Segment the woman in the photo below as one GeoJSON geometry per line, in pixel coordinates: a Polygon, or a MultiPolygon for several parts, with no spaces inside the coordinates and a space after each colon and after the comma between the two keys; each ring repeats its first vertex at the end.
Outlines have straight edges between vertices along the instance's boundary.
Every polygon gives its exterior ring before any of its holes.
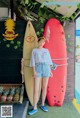
{"type": "Polygon", "coordinates": [[[44,37],[40,37],[38,41],[38,48],[33,49],[32,52],[30,63],[30,67],[34,68],[33,69],[34,77],[34,101],[33,99],[34,103],[34,107],[30,112],[29,110],[29,115],[31,115],[37,112],[38,112],[37,105],[38,92],[39,88],[40,79],[42,78],[42,104],[40,108],[44,111],[46,111],[47,113],[48,110],[46,106],[45,105],[46,94],[48,82],[50,76],[53,76],[51,71],[51,67],[50,67],[52,64],[52,62],[48,49],[43,48],[43,47],[45,43],[45,39],[44,37]]]}

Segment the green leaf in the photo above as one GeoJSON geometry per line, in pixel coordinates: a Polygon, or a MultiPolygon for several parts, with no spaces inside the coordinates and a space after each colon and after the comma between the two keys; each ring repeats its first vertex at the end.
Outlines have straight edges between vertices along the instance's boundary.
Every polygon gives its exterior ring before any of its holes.
{"type": "Polygon", "coordinates": [[[71,19],[72,20],[74,20],[74,16],[72,14],[71,19]]]}
{"type": "Polygon", "coordinates": [[[20,45],[22,43],[19,41],[17,41],[17,44],[20,45]]]}
{"type": "Polygon", "coordinates": [[[64,21],[70,19],[68,17],[64,16],[62,16],[61,19],[62,20],[64,21]]]}
{"type": "Polygon", "coordinates": [[[40,33],[38,30],[36,34],[39,35],[40,33]]]}
{"type": "Polygon", "coordinates": [[[35,2],[32,4],[37,5],[38,5],[38,2],[35,2]]]}
{"type": "Polygon", "coordinates": [[[68,34],[67,37],[69,39],[72,37],[68,34]]]}
{"type": "Polygon", "coordinates": [[[24,3],[27,4],[29,3],[29,0],[25,0],[24,3]]]}
{"type": "Polygon", "coordinates": [[[14,41],[10,41],[11,44],[14,44],[14,41]]]}
{"type": "Polygon", "coordinates": [[[36,24],[36,28],[39,28],[41,24],[38,22],[38,24],[36,24]]]}
{"type": "Polygon", "coordinates": [[[16,45],[15,44],[14,49],[17,49],[19,47],[16,45]]]}
{"type": "Polygon", "coordinates": [[[69,42],[69,45],[73,45],[73,42],[69,42]]]}
{"type": "Polygon", "coordinates": [[[6,44],[6,47],[9,48],[10,46],[10,44],[6,44]]]}
{"type": "Polygon", "coordinates": [[[26,6],[25,5],[24,0],[21,0],[20,5],[26,6]]]}
{"type": "Polygon", "coordinates": [[[54,10],[55,11],[56,11],[56,7],[52,9],[54,10]]]}
{"type": "Polygon", "coordinates": [[[32,10],[34,6],[32,4],[29,8],[29,10],[32,10]]]}
{"type": "Polygon", "coordinates": [[[72,49],[70,48],[68,48],[68,52],[72,52],[72,49]]]}
{"type": "Polygon", "coordinates": [[[43,10],[39,9],[38,14],[39,17],[42,16],[42,11],[43,10]]]}
{"type": "Polygon", "coordinates": [[[77,6],[78,9],[80,9],[80,2],[77,6]]]}
{"type": "Polygon", "coordinates": [[[47,13],[45,12],[43,15],[43,17],[44,19],[48,17],[47,13]]]}
{"type": "Polygon", "coordinates": [[[77,14],[75,11],[73,15],[75,17],[77,14]]]}
{"type": "Polygon", "coordinates": [[[42,23],[44,23],[44,18],[42,16],[40,19],[41,24],[42,23]]]}
{"type": "Polygon", "coordinates": [[[4,37],[3,41],[7,41],[4,37]]]}
{"type": "Polygon", "coordinates": [[[44,4],[43,4],[39,7],[42,8],[44,7],[44,4]]]}
{"type": "Polygon", "coordinates": [[[43,30],[45,29],[41,28],[41,32],[45,31],[43,30]]]}
{"type": "Polygon", "coordinates": [[[54,16],[51,14],[47,17],[50,18],[54,16]]]}
{"type": "Polygon", "coordinates": [[[32,5],[30,1],[27,6],[28,7],[30,7],[32,5]]]}
{"type": "Polygon", "coordinates": [[[30,13],[28,12],[27,16],[30,17],[30,13]]]}

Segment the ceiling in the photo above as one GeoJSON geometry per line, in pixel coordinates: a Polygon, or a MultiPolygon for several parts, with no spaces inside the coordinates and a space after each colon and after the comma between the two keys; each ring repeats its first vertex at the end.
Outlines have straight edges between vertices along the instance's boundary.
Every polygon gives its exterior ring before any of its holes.
{"type": "MultiPolygon", "coordinates": [[[[44,5],[54,11],[58,13],[63,15],[64,16],[70,17],[77,9],[77,4],[80,3],[80,0],[68,0],[70,1],[66,0],[35,0],[41,4],[41,6],[45,6],[44,5]]],[[[9,9],[10,5],[10,0],[0,0],[0,7],[8,7],[9,9]]],[[[13,0],[14,4],[14,10],[18,18],[22,18],[20,15],[20,13],[18,9],[18,7],[16,3],[17,0],[13,0]]],[[[18,0],[19,2],[22,0],[18,0]]],[[[33,15],[35,16],[34,12],[33,15]]]]}
{"type": "Polygon", "coordinates": [[[54,10],[55,6],[56,7],[56,11],[61,14],[65,16],[70,17],[77,9],[77,4],[80,3],[80,0],[68,0],[70,1],[66,0],[35,0],[46,6],[53,10],[54,10]]]}

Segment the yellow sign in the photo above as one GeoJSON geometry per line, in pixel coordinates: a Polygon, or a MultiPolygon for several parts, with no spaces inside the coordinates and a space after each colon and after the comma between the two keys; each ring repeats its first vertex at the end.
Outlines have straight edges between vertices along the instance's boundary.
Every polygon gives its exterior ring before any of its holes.
{"type": "Polygon", "coordinates": [[[3,35],[5,39],[10,40],[14,40],[18,35],[19,34],[15,34],[14,28],[15,30],[14,26],[15,28],[15,23],[12,19],[8,19],[7,21],[6,19],[5,26],[5,30],[6,28],[5,34],[1,34],[3,35]]]}

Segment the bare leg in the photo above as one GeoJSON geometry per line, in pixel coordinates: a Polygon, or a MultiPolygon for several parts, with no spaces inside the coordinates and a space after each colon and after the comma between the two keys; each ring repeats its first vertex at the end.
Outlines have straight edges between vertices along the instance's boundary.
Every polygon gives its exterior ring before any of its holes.
{"type": "Polygon", "coordinates": [[[49,78],[43,78],[42,81],[42,106],[44,106],[45,101],[46,97],[47,87],[49,78]]]}
{"type": "Polygon", "coordinates": [[[34,99],[33,97],[34,101],[34,109],[37,109],[38,98],[39,88],[40,83],[41,79],[42,78],[35,78],[34,81],[34,99]]]}

